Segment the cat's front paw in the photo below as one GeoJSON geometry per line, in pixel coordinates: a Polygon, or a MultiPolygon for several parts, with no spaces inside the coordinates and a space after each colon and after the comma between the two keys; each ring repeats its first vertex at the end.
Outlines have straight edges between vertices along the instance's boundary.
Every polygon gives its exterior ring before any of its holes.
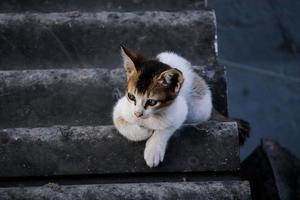
{"type": "Polygon", "coordinates": [[[150,168],[158,166],[159,163],[163,161],[165,153],[166,147],[166,142],[164,142],[157,140],[160,138],[150,138],[146,143],[146,145],[144,153],[144,158],[146,162],[146,163],[150,168]]]}

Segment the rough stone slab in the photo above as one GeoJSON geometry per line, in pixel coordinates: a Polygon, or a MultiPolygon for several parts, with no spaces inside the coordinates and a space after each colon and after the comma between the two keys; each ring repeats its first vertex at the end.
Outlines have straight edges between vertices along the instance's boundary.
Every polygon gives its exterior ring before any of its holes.
{"type": "Polygon", "coordinates": [[[176,10],[197,9],[202,8],[206,5],[204,0],[175,0],[177,1],[169,0],[162,1],[156,0],[62,0],[25,0],[0,0],[0,12],[58,12],[79,10],[80,11],[119,11],[133,11],[156,10],[176,10]]]}
{"type": "Polygon", "coordinates": [[[93,185],[75,185],[63,186],[51,183],[40,187],[10,188],[0,188],[0,200],[38,200],[42,199],[53,200],[114,200],[120,199],[125,200],[133,199],[138,200],[158,199],[163,200],[186,199],[192,199],[229,200],[250,200],[251,198],[249,183],[245,181],[218,181],[214,182],[201,182],[169,183],[148,183],[126,184],[115,184],[93,185]]]}
{"type": "MultiPolygon", "coordinates": [[[[125,90],[126,78],[122,66],[117,69],[110,70],[105,68],[83,69],[64,69],[42,70],[32,70],[0,71],[0,128],[19,127],[35,127],[57,125],[108,125],[112,124],[112,114],[113,106],[117,100],[121,97],[125,90]]],[[[226,113],[227,109],[226,104],[226,84],[224,74],[209,67],[201,67],[197,67],[198,73],[207,79],[213,91],[214,104],[217,109],[226,113]]]]}
{"type": "Polygon", "coordinates": [[[264,139],[262,142],[262,147],[266,155],[271,167],[274,177],[275,182],[278,192],[279,199],[296,199],[297,193],[297,181],[298,175],[300,171],[300,160],[293,155],[277,143],[271,140],[264,139]]]}
{"type": "Polygon", "coordinates": [[[156,168],[152,169],[146,165],[143,156],[144,146],[144,142],[132,142],[127,140],[118,133],[113,126],[87,126],[75,127],[57,126],[41,128],[13,128],[0,130],[0,177],[15,177],[38,176],[65,175],[108,174],[158,172],[221,172],[227,171],[236,172],[239,168],[239,151],[237,130],[236,123],[232,122],[222,123],[211,122],[201,125],[186,125],[179,130],[172,138],[168,147],[164,162],[156,168]]]}
{"type": "Polygon", "coordinates": [[[242,163],[241,167],[241,171],[243,178],[247,179],[251,182],[252,193],[253,199],[296,199],[297,195],[297,178],[300,171],[300,161],[277,143],[271,140],[264,139],[259,147],[242,163]]]}
{"type": "Polygon", "coordinates": [[[54,13],[0,13],[0,69],[24,69],[65,68],[78,67],[83,68],[99,66],[118,66],[121,62],[120,49],[119,45],[124,44],[131,49],[138,50],[146,55],[152,57],[163,51],[169,50],[174,51],[188,58],[192,63],[201,65],[205,64],[213,66],[215,62],[215,38],[216,30],[215,16],[213,11],[205,11],[191,11],[169,12],[157,11],[135,12],[100,12],[96,13],[78,12],[54,13]]]}

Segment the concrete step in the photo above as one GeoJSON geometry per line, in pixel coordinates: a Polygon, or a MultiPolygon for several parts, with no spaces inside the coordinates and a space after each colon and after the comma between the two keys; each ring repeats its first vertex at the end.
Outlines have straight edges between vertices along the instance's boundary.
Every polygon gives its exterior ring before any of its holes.
{"type": "Polygon", "coordinates": [[[121,62],[120,49],[119,45],[123,44],[132,49],[138,50],[148,56],[154,57],[157,53],[168,50],[174,51],[184,56],[194,63],[212,65],[215,63],[215,38],[216,30],[215,16],[213,11],[202,11],[191,11],[169,12],[157,11],[135,12],[100,12],[96,13],[78,12],[52,13],[0,13],[0,69],[26,69],[87,67],[91,66],[95,67],[100,66],[118,66],[121,62]]]}
{"type": "MultiPolygon", "coordinates": [[[[36,127],[56,125],[108,125],[112,124],[112,112],[114,104],[124,93],[126,85],[126,77],[122,67],[112,70],[103,68],[83,69],[64,69],[42,70],[30,70],[0,71],[0,128],[21,127],[36,127]]],[[[218,70],[203,66],[195,67],[196,71],[207,79],[213,91],[214,103],[216,108],[226,113],[227,109],[226,104],[226,83],[222,67],[218,70]]]]}
{"type": "Polygon", "coordinates": [[[37,128],[12,128],[0,130],[0,177],[36,177],[66,175],[98,175],[143,173],[182,172],[237,172],[239,169],[239,152],[237,126],[235,122],[209,122],[202,125],[185,125],[179,130],[175,134],[171,139],[165,157],[164,162],[156,168],[149,168],[145,163],[143,156],[145,142],[130,142],[118,133],[113,126],[75,126],[71,127],[63,126],[57,126],[37,128]]]}
{"type": "Polygon", "coordinates": [[[65,1],[57,0],[25,0],[0,0],[0,12],[58,12],[78,10],[81,11],[88,11],[92,12],[105,10],[108,11],[133,11],[156,10],[174,10],[197,9],[205,7],[205,0],[178,0],[174,1],[170,0],[161,1],[157,0],[97,0],[63,0],[65,1]]]}
{"type": "Polygon", "coordinates": [[[139,200],[158,199],[163,200],[186,199],[191,199],[230,200],[251,200],[249,183],[245,181],[215,181],[213,182],[194,182],[156,183],[147,183],[125,184],[75,185],[59,185],[51,183],[38,187],[24,187],[0,188],[0,199],[5,200],[38,200],[42,199],[53,200],[94,200],[98,199],[105,200],[115,200],[119,199],[126,200],[132,199],[139,200]]]}

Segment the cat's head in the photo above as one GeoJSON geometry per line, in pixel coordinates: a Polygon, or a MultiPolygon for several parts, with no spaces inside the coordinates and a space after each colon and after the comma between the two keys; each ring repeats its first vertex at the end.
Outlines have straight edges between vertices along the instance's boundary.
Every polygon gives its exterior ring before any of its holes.
{"type": "Polygon", "coordinates": [[[126,96],[128,101],[130,102],[131,110],[135,116],[135,117],[144,119],[149,117],[160,111],[170,105],[174,101],[178,94],[184,81],[183,77],[182,72],[177,69],[158,61],[154,59],[146,59],[141,55],[134,52],[122,46],[121,47],[121,52],[123,60],[123,64],[127,75],[127,91],[126,96]]]}

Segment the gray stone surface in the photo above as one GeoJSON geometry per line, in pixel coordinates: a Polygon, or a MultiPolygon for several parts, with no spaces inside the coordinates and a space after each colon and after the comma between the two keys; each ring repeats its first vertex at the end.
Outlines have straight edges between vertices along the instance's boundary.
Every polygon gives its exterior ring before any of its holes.
{"type": "Polygon", "coordinates": [[[90,126],[78,127],[57,126],[41,128],[13,128],[0,130],[0,177],[15,177],[38,176],[64,175],[107,174],[159,172],[236,172],[239,168],[239,154],[238,139],[236,123],[232,122],[222,123],[210,122],[202,125],[184,125],[171,139],[166,154],[164,162],[156,168],[152,169],[146,165],[143,156],[144,142],[133,142],[129,141],[116,132],[113,126],[90,126]]]}
{"type": "Polygon", "coordinates": [[[75,185],[63,186],[51,183],[40,187],[10,188],[0,188],[0,200],[39,200],[43,199],[50,200],[114,200],[120,199],[125,200],[133,199],[138,200],[147,200],[151,199],[160,200],[191,199],[232,200],[251,200],[249,183],[245,181],[218,181],[214,182],[196,182],[174,183],[149,183],[127,184],[115,184],[93,185],[75,185]]]}
{"type": "Polygon", "coordinates": [[[206,0],[166,0],[162,1],[158,0],[62,0],[25,0],[0,0],[0,11],[5,12],[23,12],[27,11],[48,12],[57,12],[78,10],[83,11],[100,11],[104,10],[109,11],[131,11],[140,10],[138,11],[147,10],[173,10],[196,9],[203,8],[206,0]]]}
{"type": "MultiPolygon", "coordinates": [[[[0,71],[0,127],[4,128],[19,127],[35,127],[57,125],[108,125],[112,124],[112,110],[116,100],[120,98],[125,90],[126,80],[125,73],[121,67],[112,70],[103,68],[85,69],[72,69],[32,70],[0,71]]],[[[207,79],[213,91],[214,104],[217,109],[226,113],[226,84],[224,75],[222,69],[216,70],[209,67],[200,66],[196,67],[198,73],[207,79]]]]}
{"type": "Polygon", "coordinates": [[[0,58],[0,69],[21,69],[70,68],[78,67],[82,68],[104,66],[110,67],[119,65],[121,62],[119,45],[123,44],[132,49],[140,51],[146,55],[152,57],[161,52],[167,50],[174,51],[186,57],[194,64],[204,64],[212,66],[215,64],[215,17],[213,11],[203,11],[196,11],[166,12],[160,11],[132,12],[100,12],[96,13],[76,12],[54,13],[0,13],[0,58]]]}

